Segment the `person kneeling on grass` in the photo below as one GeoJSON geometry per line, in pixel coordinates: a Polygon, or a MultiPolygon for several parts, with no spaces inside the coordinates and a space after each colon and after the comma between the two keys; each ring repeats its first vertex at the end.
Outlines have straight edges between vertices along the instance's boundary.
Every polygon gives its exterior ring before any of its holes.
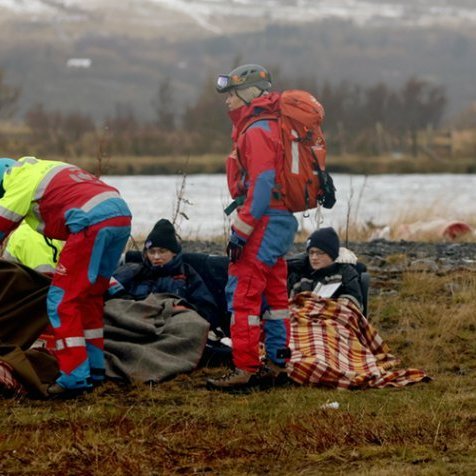
{"type": "Polygon", "coordinates": [[[213,296],[199,274],[189,265],[183,262],[181,245],[178,240],[173,224],[168,219],[161,219],[155,225],[145,240],[142,263],[127,263],[118,268],[114,273],[110,283],[109,297],[127,299],[142,300],[152,293],[171,293],[183,298],[196,309],[198,313],[210,323],[211,329],[217,329],[219,312],[213,296]]]}
{"type": "Polygon", "coordinates": [[[354,265],[357,261],[355,255],[350,251],[344,248],[340,248],[340,240],[334,228],[328,227],[314,231],[308,238],[306,244],[306,254],[300,263],[294,263],[290,268],[288,279],[288,288],[291,299],[300,292],[309,291],[317,292],[316,285],[335,284],[333,288],[328,288],[332,294],[324,297],[346,297],[352,300],[362,309],[363,305],[363,299],[358,272],[354,265]],[[344,255],[348,256],[347,260],[344,255]]]}

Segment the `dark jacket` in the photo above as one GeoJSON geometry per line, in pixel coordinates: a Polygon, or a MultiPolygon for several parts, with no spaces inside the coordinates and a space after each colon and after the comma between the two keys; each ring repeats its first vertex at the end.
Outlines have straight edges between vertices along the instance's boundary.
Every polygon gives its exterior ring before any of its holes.
{"type": "Polygon", "coordinates": [[[291,296],[304,291],[312,291],[318,283],[324,283],[341,281],[341,285],[335,292],[332,297],[349,297],[358,303],[359,307],[363,308],[363,301],[359,275],[356,269],[352,264],[338,263],[334,263],[328,267],[317,270],[312,270],[307,254],[300,259],[294,260],[288,262],[288,291],[291,296]]]}
{"type": "Polygon", "coordinates": [[[163,266],[152,266],[147,259],[140,263],[127,263],[117,269],[113,276],[117,283],[109,290],[113,298],[120,298],[142,300],[152,293],[171,293],[183,298],[195,308],[199,314],[209,322],[212,328],[217,327],[218,308],[213,296],[200,276],[191,266],[183,262],[182,253],[178,253],[170,262],[163,266]]]}

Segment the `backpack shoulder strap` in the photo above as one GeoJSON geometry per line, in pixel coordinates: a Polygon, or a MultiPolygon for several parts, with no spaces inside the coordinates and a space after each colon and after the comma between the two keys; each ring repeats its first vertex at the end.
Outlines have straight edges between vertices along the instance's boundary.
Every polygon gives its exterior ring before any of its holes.
{"type": "Polygon", "coordinates": [[[240,133],[240,137],[241,136],[254,124],[261,121],[268,120],[279,121],[279,117],[275,115],[267,115],[263,114],[265,115],[259,115],[251,117],[245,124],[240,133]]]}

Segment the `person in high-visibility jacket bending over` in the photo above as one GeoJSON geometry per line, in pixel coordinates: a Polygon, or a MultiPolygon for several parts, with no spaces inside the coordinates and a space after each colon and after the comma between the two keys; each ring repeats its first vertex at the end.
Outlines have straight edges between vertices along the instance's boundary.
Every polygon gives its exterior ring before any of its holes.
{"type": "Polygon", "coordinates": [[[84,392],[104,379],[103,328],[104,293],[108,290],[109,281],[130,235],[131,211],[116,189],[106,184],[93,175],[75,166],[57,161],[40,160],[33,157],[23,157],[17,161],[6,158],[0,159],[0,244],[24,219],[33,228],[49,238],[65,240],[65,245],[59,256],[57,267],[47,296],[47,310],[56,341],[56,354],[59,362],[60,374],[56,381],[47,391],[53,397],[69,397],[84,392]]]}

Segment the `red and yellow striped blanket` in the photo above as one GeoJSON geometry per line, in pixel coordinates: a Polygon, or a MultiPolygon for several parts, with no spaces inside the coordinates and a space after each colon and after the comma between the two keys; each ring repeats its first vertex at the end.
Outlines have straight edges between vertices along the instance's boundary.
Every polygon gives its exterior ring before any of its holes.
{"type": "Polygon", "coordinates": [[[346,298],[333,299],[323,298],[309,292],[299,293],[290,303],[291,317],[291,357],[288,370],[290,378],[298,383],[328,386],[344,389],[365,388],[381,388],[389,386],[399,387],[430,379],[424,371],[419,369],[394,369],[401,362],[390,353],[388,346],[351,300],[346,298]]]}

